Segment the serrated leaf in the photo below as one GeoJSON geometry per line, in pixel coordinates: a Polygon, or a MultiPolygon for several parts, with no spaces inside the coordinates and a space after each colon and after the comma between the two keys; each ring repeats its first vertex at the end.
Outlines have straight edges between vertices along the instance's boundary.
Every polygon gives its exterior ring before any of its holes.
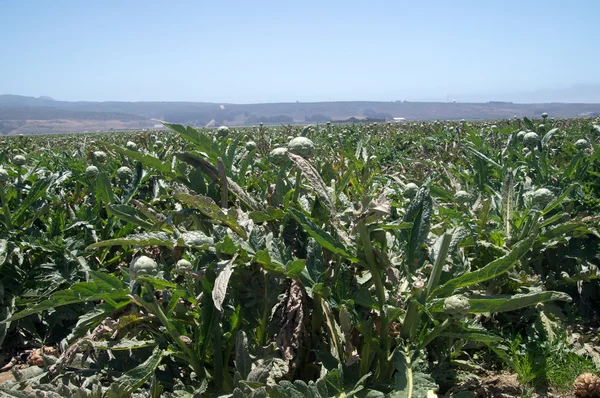
{"type": "Polygon", "coordinates": [[[176,178],[176,174],[171,169],[169,162],[164,162],[157,158],[149,155],[145,155],[139,152],[126,149],[122,148],[119,146],[107,143],[103,144],[108,148],[115,151],[120,153],[131,159],[138,161],[141,163],[158,171],[164,175],[172,178],[176,178]]]}
{"type": "MultiPolygon", "coordinates": [[[[570,295],[562,292],[548,291],[539,292],[523,294],[492,296],[474,296],[468,297],[470,306],[469,313],[493,313],[510,311],[534,305],[539,303],[551,301],[571,301],[570,295]]],[[[432,301],[430,312],[443,312],[443,299],[437,299],[432,301]]]]}
{"type": "Polygon", "coordinates": [[[181,135],[182,138],[195,145],[198,150],[205,153],[211,160],[216,161],[220,154],[213,149],[213,144],[211,138],[199,131],[195,129],[190,126],[186,127],[180,124],[170,123],[161,121],[162,124],[181,135]]]}
{"type": "Polygon", "coordinates": [[[269,205],[265,211],[254,211],[249,213],[249,217],[256,223],[261,223],[279,220],[285,218],[285,212],[281,209],[270,206],[269,205]]]}
{"type": "Polygon", "coordinates": [[[156,348],[148,359],[141,364],[127,372],[122,376],[111,387],[107,392],[106,397],[114,398],[118,398],[129,395],[138,389],[151,377],[162,360],[164,354],[162,350],[156,348]]]}
{"type": "Polygon", "coordinates": [[[306,265],[306,260],[302,259],[295,259],[297,260],[288,261],[285,266],[285,273],[287,277],[294,279],[298,279],[303,270],[305,269],[306,265]]]}
{"type": "Polygon", "coordinates": [[[246,378],[250,372],[252,368],[252,360],[250,356],[248,345],[248,339],[246,333],[242,330],[238,331],[236,336],[235,355],[235,367],[236,371],[240,373],[243,378],[246,378]]]}
{"type": "Polygon", "coordinates": [[[85,249],[88,250],[102,247],[119,246],[159,246],[173,248],[175,244],[170,234],[163,232],[146,232],[148,233],[134,234],[121,238],[111,239],[94,243],[85,249]]]}
{"type": "Polygon", "coordinates": [[[13,212],[12,216],[13,220],[13,224],[18,225],[23,224],[25,216],[35,202],[46,193],[47,189],[56,181],[57,176],[56,174],[52,174],[48,176],[38,179],[29,190],[26,196],[17,209],[13,212]]]}
{"type": "Polygon", "coordinates": [[[238,249],[238,245],[235,244],[229,235],[226,235],[221,242],[217,242],[215,246],[220,253],[228,255],[233,255],[237,253],[238,249]]]}
{"type": "Polygon", "coordinates": [[[287,154],[288,156],[302,172],[304,177],[305,177],[313,188],[316,194],[322,203],[324,203],[328,211],[330,218],[330,222],[345,245],[350,245],[351,241],[339,223],[339,221],[336,216],[335,207],[326,185],[316,169],[305,159],[288,151],[287,154]]]}
{"type": "Polygon", "coordinates": [[[358,260],[346,247],[343,243],[335,239],[326,231],[318,226],[300,211],[292,208],[287,211],[319,245],[332,252],[340,255],[352,262],[358,262],[358,260]]]}
{"type": "MultiPolygon", "coordinates": [[[[121,287],[116,287],[110,282],[103,279],[98,286],[95,282],[80,282],[73,285],[68,289],[59,291],[52,294],[49,299],[15,314],[10,319],[1,322],[11,322],[36,313],[66,305],[78,303],[104,300],[109,301],[124,300],[128,299],[129,289],[125,287],[121,283],[121,287]]],[[[113,278],[117,279],[109,275],[104,275],[113,278]]],[[[97,271],[90,271],[93,273],[97,271]]]]}
{"type": "Polygon", "coordinates": [[[142,340],[120,339],[121,340],[109,341],[111,340],[99,341],[92,341],[93,349],[118,351],[125,350],[130,351],[128,350],[138,349],[157,346],[155,345],[159,344],[154,340],[142,340]]]}
{"type": "MultiPolygon", "coordinates": [[[[201,168],[201,170],[215,182],[220,182],[220,176],[217,167],[215,166],[203,157],[192,153],[186,153],[180,152],[175,154],[175,156],[190,164],[196,168],[201,168]]],[[[234,181],[231,178],[227,177],[227,185],[229,190],[242,202],[252,210],[262,210],[263,206],[252,198],[249,194],[234,181]]]]}
{"type": "Polygon", "coordinates": [[[115,202],[115,198],[109,176],[106,172],[100,172],[97,176],[95,182],[96,194],[100,201],[101,201],[105,204],[113,203],[115,202]]]}
{"type": "Polygon", "coordinates": [[[221,222],[230,228],[244,239],[247,239],[246,231],[238,224],[237,217],[237,212],[230,210],[226,212],[222,209],[210,198],[205,196],[188,194],[183,192],[175,191],[175,197],[184,203],[198,210],[206,216],[214,220],[221,222]]]}
{"type": "Polygon", "coordinates": [[[207,236],[203,232],[199,231],[190,231],[182,233],[178,238],[176,245],[180,247],[199,248],[210,246],[214,245],[214,238],[207,236]]]}
{"type": "Polygon", "coordinates": [[[526,127],[530,130],[534,131],[536,130],[534,125],[530,119],[526,117],[524,117],[523,120],[526,127]]]}
{"type": "Polygon", "coordinates": [[[5,239],[0,239],[0,266],[2,266],[6,260],[8,255],[8,241],[5,239]]]}
{"type": "Polygon", "coordinates": [[[234,256],[231,260],[227,261],[223,268],[219,271],[214,283],[214,286],[212,292],[212,297],[215,308],[221,312],[223,311],[222,305],[226,296],[226,293],[230,277],[233,273],[233,264],[237,256],[234,256]]]}
{"type": "Polygon", "coordinates": [[[419,253],[420,249],[429,233],[431,217],[433,209],[432,200],[427,187],[422,187],[412,201],[404,217],[403,222],[412,223],[412,228],[402,231],[401,235],[407,244],[406,261],[409,270],[414,270],[417,266],[420,258],[419,253]]]}
{"type": "Polygon", "coordinates": [[[506,272],[513,267],[515,263],[523,257],[531,248],[537,237],[536,233],[529,237],[519,242],[508,254],[493,261],[481,268],[471,272],[468,272],[448,281],[443,285],[434,290],[433,296],[445,296],[450,294],[459,287],[464,287],[483,282],[496,277],[506,272]]]}
{"type": "Polygon", "coordinates": [[[125,221],[139,226],[148,230],[152,229],[154,224],[148,221],[143,213],[131,206],[122,204],[108,204],[106,207],[108,212],[117,217],[125,221]]]}

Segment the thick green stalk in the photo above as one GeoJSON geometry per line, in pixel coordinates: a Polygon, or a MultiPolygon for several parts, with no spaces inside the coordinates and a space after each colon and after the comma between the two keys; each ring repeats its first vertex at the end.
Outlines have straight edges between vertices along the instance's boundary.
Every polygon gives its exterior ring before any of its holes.
{"type": "Polygon", "coordinates": [[[17,192],[16,203],[17,207],[20,205],[22,196],[21,188],[22,180],[21,168],[20,165],[17,169],[18,171],[18,175],[17,184],[16,189],[17,187],[17,192]]]}
{"type": "Polygon", "coordinates": [[[323,313],[321,301],[321,296],[317,293],[315,293],[313,299],[313,313],[311,321],[311,326],[314,340],[317,340],[321,327],[323,318],[323,313]]]}
{"type": "Polygon", "coordinates": [[[360,353],[359,372],[359,376],[362,377],[368,373],[371,363],[370,359],[371,355],[371,350],[370,341],[365,341],[360,353]]]}
{"type": "Polygon", "coordinates": [[[228,208],[228,184],[227,177],[224,164],[220,156],[217,161],[218,169],[221,185],[221,208],[228,208]]]}
{"type": "Polygon", "coordinates": [[[12,230],[13,228],[12,221],[12,217],[4,191],[4,187],[0,187],[0,199],[2,206],[6,225],[8,230],[12,230]]]}
{"type": "Polygon", "coordinates": [[[266,332],[268,317],[268,277],[267,273],[263,270],[264,290],[264,295],[263,312],[257,332],[257,338],[259,346],[263,347],[266,343],[266,332]]]}
{"type": "MultiPolygon", "coordinates": [[[[181,339],[181,335],[177,329],[168,319],[162,310],[154,295],[148,295],[152,297],[151,302],[147,302],[135,295],[136,300],[154,314],[165,327],[170,336],[186,355],[195,373],[201,378],[205,376],[205,370],[200,360],[192,348],[186,344],[181,339]]],[[[152,292],[152,288],[149,284],[145,284],[143,288],[147,291],[152,292]]]]}
{"type": "Polygon", "coordinates": [[[449,249],[452,237],[452,234],[445,233],[442,237],[441,244],[430,276],[427,285],[425,294],[425,298],[429,297],[432,291],[438,286],[442,271],[445,264],[449,249]]]}
{"type": "Polygon", "coordinates": [[[447,318],[440,324],[435,327],[425,338],[420,344],[419,349],[423,349],[424,348],[443,332],[449,325],[450,327],[451,322],[450,318],[447,318]]]}
{"type": "Polygon", "coordinates": [[[418,302],[422,299],[423,295],[424,295],[423,288],[414,290],[412,294],[413,295],[412,299],[409,303],[403,322],[401,332],[401,337],[406,340],[411,340],[414,336],[420,323],[419,308],[418,302]]]}
{"type": "Polygon", "coordinates": [[[388,343],[388,325],[387,312],[385,308],[385,291],[382,280],[380,271],[377,265],[374,255],[368,230],[364,220],[360,220],[357,225],[357,229],[360,237],[371,276],[374,283],[380,311],[380,346],[383,352],[380,361],[380,368],[383,369],[387,367],[389,346],[388,343]]]}
{"type": "Polygon", "coordinates": [[[298,201],[300,193],[301,187],[302,171],[298,168],[297,170],[295,184],[292,202],[295,203],[298,201]]]}
{"type": "Polygon", "coordinates": [[[284,186],[283,182],[285,177],[285,170],[282,166],[279,170],[276,181],[276,186],[273,201],[273,205],[276,206],[280,206],[283,202],[283,196],[284,198],[283,192],[284,186]]]}

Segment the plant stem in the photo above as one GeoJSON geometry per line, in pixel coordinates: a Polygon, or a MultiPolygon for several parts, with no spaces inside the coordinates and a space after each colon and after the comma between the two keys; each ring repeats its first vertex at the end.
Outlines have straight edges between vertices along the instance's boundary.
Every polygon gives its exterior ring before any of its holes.
{"type": "Polygon", "coordinates": [[[227,177],[224,164],[220,156],[217,161],[218,163],[218,169],[220,177],[221,183],[221,208],[228,208],[228,184],[227,177]]]}
{"type": "Polygon", "coordinates": [[[297,170],[295,184],[292,202],[295,203],[298,201],[300,193],[301,188],[301,184],[302,172],[299,168],[297,170]]]}
{"type": "Polygon", "coordinates": [[[321,298],[319,294],[315,292],[313,299],[313,314],[311,322],[312,332],[315,337],[317,336],[320,331],[322,322],[323,310],[322,312],[321,298]]]}
{"type": "Polygon", "coordinates": [[[17,192],[16,205],[19,206],[21,201],[22,195],[21,189],[20,187],[22,183],[21,176],[22,178],[21,171],[21,166],[18,166],[17,171],[18,169],[18,175],[17,184],[16,189],[17,187],[17,192]]]}
{"type": "Polygon", "coordinates": [[[8,202],[5,195],[4,188],[5,187],[0,187],[0,199],[2,206],[3,211],[6,225],[8,230],[12,230],[13,229],[11,212],[8,206],[8,202]]]}
{"type": "Polygon", "coordinates": [[[425,338],[420,344],[419,349],[423,349],[424,348],[449,326],[450,326],[451,322],[450,318],[447,318],[440,324],[435,327],[425,338]]]}
{"type": "Polygon", "coordinates": [[[425,298],[429,297],[431,293],[438,285],[445,262],[448,254],[449,248],[451,242],[452,236],[451,234],[445,233],[442,237],[441,245],[438,251],[432,271],[428,281],[425,294],[425,298]]]}
{"type": "MultiPolygon", "coordinates": [[[[382,350],[382,356],[380,359],[380,369],[386,369],[388,362],[388,353],[389,349],[388,342],[388,325],[387,312],[385,308],[385,291],[382,280],[380,271],[377,265],[374,255],[367,227],[364,220],[360,220],[357,225],[357,229],[359,234],[371,276],[374,283],[380,311],[380,346],[382,350]]],[[[384,374],[387,372],[383,371],[379,374],[384,374]]]]}
{"type": "Polygon", "coordinates": [[[259,327],[257,334],[258,345],[262,347],[266,342],[266,327],[268,316],[267,306],[268,304],[268,277],[266,272],[262,271],[263,272],[264,288],[264,295],[263,312],[259,327]]]}
{"type": "MultiPolygon", "coordinates": [[[[168,319],[162,310],[154,295],[149,295],[153,298],[150,302],[146,302],[139,297],[135,297],[137,301],[157,316],[159,320],[165,327],[170,336],[186,355],[194,371],[199,378],[204,377],[205,373],[204,367],[199,359],[193,349],[186,344],[180,339],[181,335],[177,329],[168,319]]],[[[149,283],[145,283],[143,288],[147,291],[152,292],[152,288],[149,283]]]]}

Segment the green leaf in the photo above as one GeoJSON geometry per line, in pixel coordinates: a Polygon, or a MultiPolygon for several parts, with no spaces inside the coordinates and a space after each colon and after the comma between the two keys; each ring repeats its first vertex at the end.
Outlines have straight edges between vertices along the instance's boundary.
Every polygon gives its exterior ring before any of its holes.
{"type": "MultiPolygon", "coordinates": [[[[544,291],[532,293],[511,295],[489,296],[473,296],[469,297],[469,302],[471,307],[469,313],[496,313],[500,312],[511,311],[549,301],[571,301],[571,297],[567,293],[552,291],[544,291]]],[[[433,312],[443,312],[443,299],[437,299],[432,301],[430,311],[433,312]]]]}
{"type": "Polygon", "coordinates": [[[508,254],[493,261],[487,265],[473,272],[468,272],[448,281],[443,285],[434,290],[433,296],[444,296],[452,294],[457,288],[464,287],[483,282],[496,277],[506,272],[513,267],[515,263],[523,257],[531,248],[538,235],[534,234],[529,237],[519,242],[508,254]]]}
{"type": "Polygon", "coordinates": [[[379,225],[380,228],[384,230],[404,230],[411,229],[413,225],[413,223],[409,222],[398,222],[400,223],[395,223],[383,224],[379,225]]]}
{"type": "Polygon", "coordinates": [[[137,209],[131,206],[122,204],[108,204],[106,207],[108,212],[117,217],[125,221],[139,226],[145,229],[152,229],[154,225],[152,222],[147,221],[147,219],[143,213],[137,209]]]}
{"type": "Polygon", "coordinates": [[[149,233],[134,234],[121,238],[112,239],[98,242],[88,246],[86,249],[87,250],[103,247],[118,246],[159,246],[173,248],[174,246],[174,242],[170,234],[163,232],[147,232],[149,233]]]}
{"type": "Polygon", "coordinates": [[[419,252],[430,230],[430,222],[433,209],[433,203],[427,187],[421,187],[412,201],[403,220],[403,222],[412,224],[412,228],[406,230],[402,230],[402,236],[407,244],[406,263],[409,270],[415,270],[424,254],[419,252]]]}
{"type": "Polygon", "coordinates": [[[125,286],[122,281],[118,278],[112,275],[98,271],[92,270],[89,271],[92,280],[100,290],[106,291],[117,290],[125,288],[125,286]]]}
{"type": "Polygon", "coordinates": [[[320,228],[312,221],[300,211],[293,208],[289,208],[288,212],[319,245],[333,253],[340,255],[352,262],[358,262],[358,259],[339,241],[335,239],[328,233],[324,230],[320,228]]]}
{"type": "Polygon", "coordinates": [[[565,200],[574,188],[576,186],[573,184],[566,188],[562,194],[550,203],[544,208],[541,214],[543,216],[547,215],[549,213],[565,201],[565,200]]]}
{"type": "Polygon", "coordinates": [[[172,172],[170,162],[164,162],[157,158],[149,155],[145,155],[141,153],[136,151],[132,151],[113,144],[105,143],[104,145],[108,148],[115,151],[120,153],[131,159],[138,161],[141,163],[158,171],[164,175],[172,178],[176,178],[176,173],[172,172]]]}
{"type": "Polygon", "coordinates": [[[284,218],[286,213],[283,210],[270,206],[269,205],[265,211],[254,211],[249,213],[249,217],[256,223],[261,223],[279,220],[284,218]]]}
{"type": "Polygon", "coordinates": [[[156,346],[157,342],[154,340],[141,340],[122,339],[118,340],[114,340],[94,341],[92,343],[94,349],[104,350],[119,351],[126,351],[156,346]]]}
{"type": "Polygon", "coordinates": [[[106,172],[100,172],[96,178],[95,183],[96,190],[96,194],[100,201],[106,204],[113,203],[115,202],[115,198],[109,176],[106,172]]]}
{"type": "Polygon", "coordinates": [[[190,126],[186,127],[180,124],[169,123],[167,122],[161,121],[161,123],[170,129],[178,133],[185,139],[194,145],[198,150],[207,154],[210,159],[216,162],[217,158],[221,156],[219,153],[213,150],[213,146],[211,138],[199,131],[195,129],[190,126]]]}
{"type": "Polygon", "coordinates": [[[217,242],[215,246],[220,253],[228,255],[233,255],[237,253],[238,249],[238,245],[235,244],[229,235],[225,235],[225,236],[221,242],[217,242]]]}
{"type": "Polygon", "coordinates": [[[208,236],[201,231],[189,231],[181,234],[177,239],[176,245],[179,247],[198,248],[207,248],[214,244],[214,238],[208,236]]]}
{"type": "Polygon", "coordinates": [[[302,259],[296,259],[298,260],[288,261],[285,266],[285,273],[287,277],[294,279],[298,279],[303,270],[305,269],[306,265],[306,260],[302,259]]]}
{"type": "Polygon", "coordinates": [[[49,186],[55,182],[57,175],[53,174],[50,176],[38,179],[33,185],[30,189],[27,195],[21,203],[17,210],[13,212],[12,217],[14,221],[13,224],[17,225],[21,225],[24,221],[24,217],[31,208],[34,203],[45,194],[49,186]]]}
{"type": "Polygon", "coordinates": [[[322,282],[324,278],[324,263],[321,246],[316,243],[315,239],[310,238],[308,242],[307,253],[306,266],[302,271],[300,277],[302,284],[309,289],[316,283],[322,282]]]}
{"type": "Polygon", "coordinates": [[[273,261],[270,255],[268,250],[264,249],[266,250],[261,250],[257,251],[255,256],[254,261],[262,265],[265,270],[272,272],[279,273],[285,275],[285,269],[284,264],[276,261],[273,261]]]}
{"type": "Polygon", "coordinates": [[[226,225],[239,235],[244,239],[247,239],[246,231],[237,223],[237,213],[234,208],[226,212],[214,202],[214,200],[208,197],[199,195],[194,195],[181,192],[175,191],[175,196],[177,199],[198,210],[206,216],[212,219],[220,222],[226,225]]]}
{"type": "MultiPolygon", "coordinates": [[[[216,183],[220,183],[220,175],[216,166],[215,166],[203,157],[193,153],[187,153],[179,152],[174,155],[194,167],[200,169],[216,183]]],[[[228,188],[238,199],[252,210],[260,210],[264,207],[260,203],[256,201],[242,188],[234,181],[231,178],[227,177],[227,184],[228,188]]]]}
{"type": "Polygon", "coordinates": [[[560,129],[556,128],[553,128],[544,135],[541,140],[541,143],[543,147],[547,146],[549,141],[554,134],[560,129]]]}
{"type": "Polygon", "coordinates": [[[134,392],[138,389],[152,376],[162,360],[164,353],[161,349],[156,348],[151,356],[146,361],[127,372],[116,381],[107,392],[106,397],[114,398],[126,396],[134,392]],[[113,395],[115,391],[119,391],[118,395],[113,395]],[[117,384],[114,389],[113,386],[114,384],[117,384]]]}
{"type": "Polygon", "coordinates": [[[502,166],[482,153],[472,147],[466,144],[465,148],[474,155],[478,158],[482,160],[499,169],[502,169],[502,166]]]}
{"type": "Polygon", "coordinates": [[[220,264],[223,266],[218,272],[218,274],[215,280],[214,285],[212,292],[212,297],[215,308],[221,312],[223,312],[222,305],[224,301],[230,277],[233,273],[233,263],[236,257],[235,255],[231,260],[225,262],[225,264],[220,264]]]}
{"type": "Polygon", "coordinates": [[[574,221],[572,222],[567,222],[554,226],[550,227],[540,235],[539,243],[542,243],[550,241],[567,234],[576,235],[583,235],[592,234],[593,232],[586,223],[579,221],[574,221]],[[579,234],[574,234],[576,232],[579,234]]]}
{"type": "Polygon", "coordinates": [[[4,239],[0,239],[0,266],[2,266],[6,260],[8,255],[8,241],[4,239]]]}
{"type": "Polygon", "coordinates": [[[80,282],[73,285],[68,289],[59,291],[52,294],[49,299],[15,314],[10,319],[1,322],[11,322],[36,313],[66,305],[87,302],[104,300],[108,302],[128,299],[129,289],[122,283],[117,284],[118,279],[116,277],[95,271],[91,271],[93,278],[98,278],[93,282],[80,282]]]}
{"type": "Polygon", "coordinates": [[[252,369],[252,360],[250,356],[248,344],[248,339],[246,333],[242,330],[237,332],[236,338],[235,349],[236,354],[235,359],[235,368],[242,376],[245,379],[248,375],[252,369]]]}

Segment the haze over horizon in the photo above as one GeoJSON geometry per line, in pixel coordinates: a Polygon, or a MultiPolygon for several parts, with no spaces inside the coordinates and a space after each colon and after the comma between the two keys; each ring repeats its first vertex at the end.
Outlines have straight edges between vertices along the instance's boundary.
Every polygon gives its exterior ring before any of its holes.
{"type": "Polygon", "coordinates": [[[349,101],[456,101],[465,102],[507,101],[518,103],[547,102],[600,102],[600,76],[596,71],[600,55],[594,50],[600,29],[594,18],[600,10],[600,3],[590,0],[567,3],[556,1],[531,1],[524,4],[516,0],[484,2],[472,1],[405,1],[343,2],[339,1],[319,2],[312,0],[293,4],[265,1],[251,4],[242,1],[212,2],[181,1],[169,5],[156,1],[130,1],[124,4],[115,0],[94,3],[67,0],[55,3],[4,2],[0,4],[0,36],[11,38],[0,43],[0,50],[5,57],[0,76],[0,94],[47,96],[64,101],[184,101],[238,103],[349,101]]]}

